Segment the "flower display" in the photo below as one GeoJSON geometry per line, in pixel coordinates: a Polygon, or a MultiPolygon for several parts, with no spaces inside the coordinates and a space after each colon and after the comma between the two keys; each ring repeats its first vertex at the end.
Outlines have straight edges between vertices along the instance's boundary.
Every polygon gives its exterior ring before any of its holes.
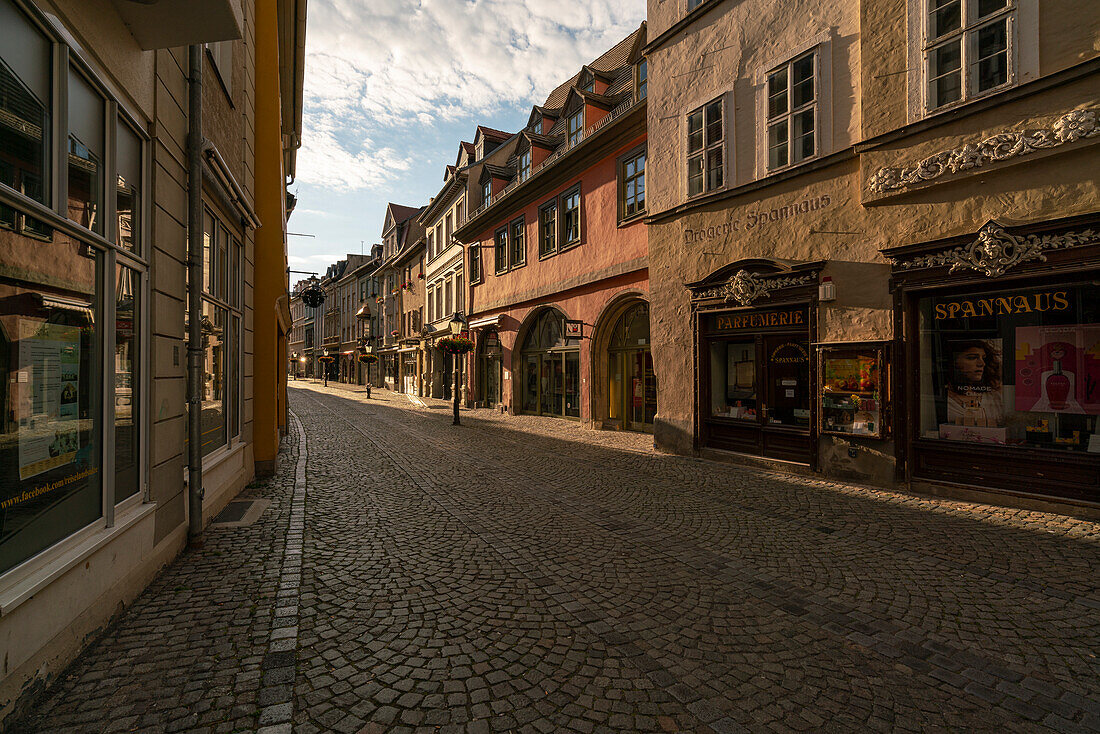
{"type": "Polygon", "coordinates": [[[453,336],[440,339],[437,344],[443,351],[452,354],[461,355],[470,351],[474,348],[474,344],[472,340],[463,336],[453,336]]]}
{"type": "Polygon", "coordinates": [[[377,355],[370,353],[360,354],[358,357],[358,361],[363,364],[372,364],[378,361],[377,355]]]}

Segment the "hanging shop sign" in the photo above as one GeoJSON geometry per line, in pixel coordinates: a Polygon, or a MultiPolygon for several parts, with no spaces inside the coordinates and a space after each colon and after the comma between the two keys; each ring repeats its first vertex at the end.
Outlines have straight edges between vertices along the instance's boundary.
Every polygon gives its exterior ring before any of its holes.
{"type": "Polygon", "coordinates": [[[566,319],[564,322],[565,324],[565,338],[570,339],[579,339],[583,338],[583,321],[566,319]]]}

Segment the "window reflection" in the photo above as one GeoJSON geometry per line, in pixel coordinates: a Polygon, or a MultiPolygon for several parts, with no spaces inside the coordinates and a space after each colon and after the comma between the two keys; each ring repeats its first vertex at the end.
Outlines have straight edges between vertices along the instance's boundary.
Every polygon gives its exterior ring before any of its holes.
{"type": "Polygon", "coordinates": [[[137,493],[140,487],[138,446],[140,381],[138,372],[140,355],[138,328],[140,309],[140,299],[139,278],[136,272],[123,266],[117,266],[114,373],[115,427],[115,501],[119,502],[137,493]]]}

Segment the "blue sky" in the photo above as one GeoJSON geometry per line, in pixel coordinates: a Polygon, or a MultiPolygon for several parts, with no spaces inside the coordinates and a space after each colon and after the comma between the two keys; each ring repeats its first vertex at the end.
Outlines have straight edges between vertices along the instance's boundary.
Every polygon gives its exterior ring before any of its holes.
{"type": "Polygon", "coordinates": [[[478,123],[511,132],[525,124],[532,105],[541,103],[549,91],[636,28],[645,17],[645,0],[608,0],[598,4],[585,0],[316,0],[310,3],[307,31],[304,128],[296,181],[291,188],[299,200],[289,226],[291,232],[314,234],[315,238],[289,237],[288,244],[292,269],[322,271],[329,263],[379,241],[387,202],[421,206],[440,189],[445,166],[454,163],[460,139],[471,141],[478,123]]]}

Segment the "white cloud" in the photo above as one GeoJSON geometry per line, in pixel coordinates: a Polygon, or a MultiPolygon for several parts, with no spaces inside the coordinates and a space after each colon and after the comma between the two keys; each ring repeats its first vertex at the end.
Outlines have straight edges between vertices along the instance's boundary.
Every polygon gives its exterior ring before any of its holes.
{"type": "Polygon", "coordinates": [[[302,181],[333,190],[381,189],[410,167],[419,132],[440,122],[471,121],[471,127],[485,114],[503,107],[540,103],[552,89],[637,27],[646,14],[644,0],[610,0],[600,3],[583,0],[330,0],[311,4],[308,28],[303,150],[300,155],[298,176],[302,181]],[[400,140],[411,149],[400,150],[382,141],[400,140]]]}

